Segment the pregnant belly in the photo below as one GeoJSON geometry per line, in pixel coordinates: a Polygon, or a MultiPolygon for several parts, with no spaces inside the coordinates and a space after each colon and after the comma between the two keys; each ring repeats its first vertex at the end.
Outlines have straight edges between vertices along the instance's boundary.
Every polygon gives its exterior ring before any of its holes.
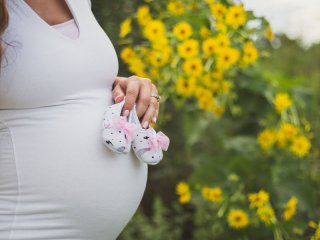
{"type": "MultiPolygon", "coordinates": [[[[23,112],[29,118],[17,117],[7,124],[10,130],[10,138],[6,142],[12,141],[12,145],[6,144],[7,148],[0,150],[14,153],[13,155],[7,154],[0,155],[0,164],[6,162],[15,164],[6,164],[7,171],[12,171],[12,178],[15,182],[8,183],[9,188],[15,188],[16,192],[12,196],[11,213],[15,215],[11,220],[11,239],[67,239],[104,240],[115,239],[129,221],[137,209],[142,198],[146,186],[147,176],[147,165],[139,161],[132,151],[128,154],[118,154],[112,152],[104,146],[101,140],[101,123],[104,109],[107,105],[102,101],[93,100],[84,102],[78,101],[64,105],[46,107],[23,112]]],[[[0,172],[0,179],[4,177],[0,172]]]]}

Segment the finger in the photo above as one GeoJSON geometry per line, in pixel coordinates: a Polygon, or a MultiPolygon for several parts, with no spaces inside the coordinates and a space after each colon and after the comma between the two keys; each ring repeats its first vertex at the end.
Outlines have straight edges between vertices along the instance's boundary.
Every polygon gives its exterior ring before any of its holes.
{"type": "Polygon", "coordinates": [[[135,76],[132,76],[127,79],[125,98],[125,102],[122,111],[123,114],[126,110],[131,111],[133,107],[135,102],[138,97],[140,85],[139,78],[135,76]]]}
{"type": "MultiPolygon", "coordinates": [[[[158,117],[160,104],[157,99],[156,112],[152,119],[152,123],[156,123],[158,117]]],[[[152,92],[153,94],[151,95],[158,95],[158,92],[156,87],[153,83],[152,85],[152,92]]]]}
{"type": "Polygon", "coordinates": [[[159,102],[157,102],[157,108],[153,117],[152,118],[152,123],[156,123],[158,117],[159,111],[159,102]]]}
{"type": "Polygon", "coordinates": [[[114,98],[115,103],[118,103],[122,101],[123,100],[125,95],[124,92],[120,86],[120,84],[119,84],[115,85],[115,86],[112,92],[113,100],[114,98]]]}
{"type": "Polygon", "coordinates": [[[145,113],[149,106],[151,101],[151,97],[152,85],[150,80],[146,78],[141,78],[140,81],[140,88],[137,105],[136,104],[137,110],[137,114],[140,119],[145,113]]]}
{"type": "Polygon", "coordinates": [[[126,92],[128,80],[130,77],[129,78],[125,77],[123,77],[117,76],[116,79],[116,84],[119,84],[121,88],[122,88],[124,92],[126,92]]]}
{"type": "Polygon", "coordinates": [[[142,127],[145,128],[147,128],[150,123],[152,123],[152,119],[155,115],[157,110],[157,100],[154,98],[153,97],[148,108],[143,117],[142,123],[142,127]]]}
{"type": "Polygon", "coordinates": [[[157,109],[155,114],[153,118],[152,117],[152,121],[150,125],[152,127],[154,127],[157,121],[158,116],[159,112],[159,109],[157,109]]]}

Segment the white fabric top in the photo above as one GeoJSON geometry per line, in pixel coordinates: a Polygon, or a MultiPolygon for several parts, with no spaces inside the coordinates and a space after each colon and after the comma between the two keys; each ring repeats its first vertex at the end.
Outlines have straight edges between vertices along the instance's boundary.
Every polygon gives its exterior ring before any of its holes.
{"type": "Polygon", "coordinates": [[[74,19],[71,19],[67,21],[59,24],[52,25],[50,26],[56,29],[56,30],[69,37],[73,39],[77,39],[79,36],[79,30],[74,19]]]}
{"type": "Polygon", "coordinates": [[[76,40],[66,36],[49,25],[23,0],[8,0],[10,18],[9,25],[4,35],[5,47],[5,58],[2,62],[0,77],[0,240],[67,240],[112,240],[116,238],[132,217],[139,205],[146,187],[148,165],[139,161],[132,150],[129,154],[120,154],[114,153],[104,145],[101,139],[101,126],[105,108],[113,103],[112,96],[112,84],[118,73],[118,59],[112,43],[93,15],[87,0],[65,0],[68,5],[79,28],[79,36],[76,40]]]}

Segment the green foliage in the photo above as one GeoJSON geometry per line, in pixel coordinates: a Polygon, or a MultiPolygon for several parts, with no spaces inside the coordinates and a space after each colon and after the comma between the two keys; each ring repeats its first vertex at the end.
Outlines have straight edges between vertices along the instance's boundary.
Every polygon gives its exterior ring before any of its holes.
{"type": "Polygon", "coordinates": [[[182,228],[181,224],[184,222],[186,217],[183,215],[179,215],[179,210],[182,214],[181,206],[175,205],[176,214],[172,216],[168,215],[168,210],[163,204],[162,200],[158,197],[156,197],[153,203],[153,215],[150,217],[145,216],[140,208],[137,212],[136,212],[131,222],[127,226],[124,232],[119,236],[118,240],[134,240],[138,239],[149,240],[177,239],[180,239],[182,235],[182,228]]]}

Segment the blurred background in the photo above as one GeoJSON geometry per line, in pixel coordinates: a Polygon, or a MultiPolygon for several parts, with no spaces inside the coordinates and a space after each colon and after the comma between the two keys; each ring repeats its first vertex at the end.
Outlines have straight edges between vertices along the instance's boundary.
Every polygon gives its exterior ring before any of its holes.
{"type": "Polygon", "coordinates": [[[270,1],[246,0],[242,1],[222,0],[174,0],[166,1],[92,0],[92,9],[98,21],[115,46],[120,62],[119,76],[137,75],[150,78],[156,85],[162,98],[159,120],[154,127],[168,135],[171,141],[168,151],[164,153],[164,158],[158,165],[150,166],[147,186],[141,205],[118,239],[124,240],[135,239],[156,240],[227,239],[320,239],[320,163],[319,159],[320,75],[320,2],[316,0],[284,0],[270,1]]]}

